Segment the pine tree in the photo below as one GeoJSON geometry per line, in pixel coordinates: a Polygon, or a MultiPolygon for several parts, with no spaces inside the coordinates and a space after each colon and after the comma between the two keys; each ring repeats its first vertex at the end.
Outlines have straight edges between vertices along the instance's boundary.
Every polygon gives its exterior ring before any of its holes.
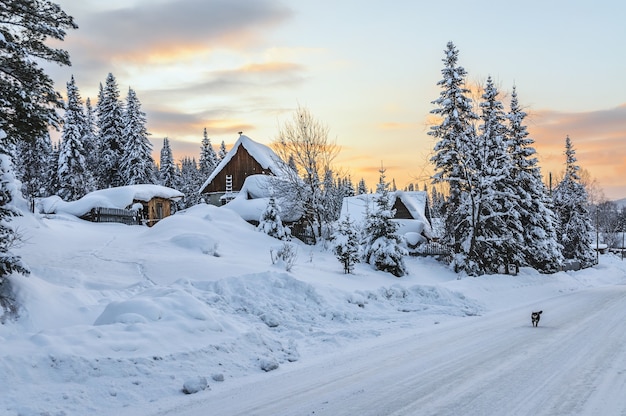
{"type": "Polygon", "coordinates": [[[444,210],[443,206],[445,202],[445,197],[439,192],[437,190],[435,186],[432,185],[430,195],[430,208],[433,218],[440,218],[444,210]]]}
{"type": "Polygon", "coordinates": [[[362,177],[358,183],[357,190],[357,195],[367,194],[368,192],[368,190],[364,179],[362,177]]]}
{"type": "Polygon", "coordinates": [[[258,230],[272,237],[282,240],[288,240],[290,234],[287,228],[283,226],[280,216],[280,210],[273,195],[271,196],[265,209],[261,215],[257,229],[258,230]]]}
{"type": "Polygon", "coordinates": [[[509,123],[509,151],[513,165],[511,173],[519,198],[519,207],[520,221],[523,225],[523,241],[521,249],[526,264],[542,272],[553,273],[560,270],[563,259],[556,233],[557,219],[552,207],[552,202],[543,181],[539,166],[535,156],[536,152],[533,146],[534,140],[529,137],[524,121],[526,114],[520,107],[515,86],[512,91],[510,111],[507,116],[509,123]]]}
{"type": "Polygon", "coordinates": [[[70,66],[69,54],[63,49],[50,47],[45,44],[48,39],[63,41],[67,30],[77,28],[72,17],[66,14],[57,3],[47,0],[12,0],[0,2],[0,115],[1,127],[7,134],[6,140],[15,141],[29,141],[46,133],[49,125],[58,127],[59,117],[55,109],[63,107],[60,94],[54,90],[53,82],[40,66],[41,61],[70,66]]]}
{"type": "Polygon", "coordinates": [[[377,188],[377,194],[375,198],[376,209],[367,213],[366,221],[363,229],[362,238],[363,242],[362,247],[363,258],[366,263],[370,264],[377,270],[388,272],[397,277],[401,277],[408,273],[404,261],[404,256],[408,255],[407,251],[402,247],[402,237],[397,234],[398,224],[392,221],[396,211],[391,208],[389,196],[389,184],[385,182],[385,169],[381,168],[380,173],[380,179],[377,188]]]}
{"type": "Polygon", "coordinates": [[[553,199],[556,213],[559,219],[559,223],[557,235],[563,248],[563,255],[565,259],[578,261],[583,268],[592,266],[595,262],[595,255],[592,245],[592,234],[593,230],[587,205],[587,192],[580,180],[578,172],[580,168],[576,163],[575,151],[568,135],[565,144],[566,166],[564,177],[553,192],[553,199]]]}
{"type": "Polygon", "coordinates": [[[471,185],[469,189],[469,198],[464,199],[467,214],[464,226],[469,231],[461,245],[463,262],[455,264],[458,269],[462,269],[471,275],[487,273],[497,273],[501,264],[514,264],[518,266],[524,261],[521,255],[522,243],[522,227],[519,216],[519,199],[511,176],[512,164],[508,151],[507,131],[504,123],[506,119],[503,105],[498,99],[498,91],[490,77],[488,77],[480,105],[482,111],[480,132],[475,149],[476,153],[468,165],[472,167],[471,185]]]}
{"type": "MultiPolygon", "coordinates": [[[[473,232],[467,229],[468,224],[466,220],[467,214],[466,207],[461,206],[472,202],[468,200],[472,182],[471,164],[473,163],[472,158],[475,153],[476,137],[474,122],[478,117],[473,111],[472,101],[469,97],[470,90],[465,87],[466,70],[462,67],[457,65],[458,59],[458,51],[452,42],[449,42],[445,51],[443,75],[443,79],[436,84],[442,87],[439,98],[432,102],[437,107],[430,112],[442,118],[440,124],[432,126],[428,134],[439,140],[434,148],[435,154],[431,159],[435,166],[435,173],[432,179],[434,184],[444,183],[448,185],[449,192],[443,213],[444,231],[442,242],[451,247],[454,253],[462,253],[462,240],[473,232]]],[[[467,252],[467,246],[463,250],[467,252]]]]}
{"type": "Polygon", "coordinates": [[[223,140],[220,145],[219,151],[218,154],[219,161],[223,160],[226,156],[228,152],[227,152],[225,143],[223,140]]]}
{"type": "Polygon", "coordinates": [[[204,180],[208,179],[211,174],[216,167],[218,163],[218,158],[216,153],[212,146],[210,138],[208,136],[206,127],[204,128],[203,137],[200,155],[199,164],[199,169],[200,173],[204,180]]]}
{"type": "MultiPolygon", "coordinates": [[[[66,14],[58,5],[47,0],[13,0],[0,2],[0,284],[3,284],[5,277],[12,273],[29,273],[20,258],[12,253],[11,249],[19,239],[19,235],[9,226],[8,221],[19,212],[12,203],[19,193],[11,161],[14,143],[29,142],[46,134],[49,126],[58,127],[60,118],[55,110],[63,106],[60,94],[54,90],[52,80],[39,65],[42,61],[64,65],[70,65],[69,55],[64,49],[48,47],[45,42],[50,38],[60,41],[64,40],[66,30],[78,28],[72,17],[66,14]]],[[[11,308],[7,300],[0,296],[0,305],[2,309],[11,308]]]]}
{"type": "Polygon", "coordinates": [[[350,177],[346,177],[348,178],[344,178],[343,185],[342,187],[344,191],[343,194],[344,197],[351,197],[356,195],[356,191],[355,190],[354,185],[350,177]]]}
{"type": "Polygon", "coordinates": [[[52,153],[52,145],[49,133],[44,134],[36,137],[32,142],[22,141],[18,142],[15,167],[16,176],[22,184],[22,194],[32,202],[34,198],[44,197],[53,194],[49,187],[50,179],[48,175],[49,164],[52,153]]]}
{"type": "Polygon", "coordinates": [[[159,173],[160,177],[160,181],[161,185],[172,188],[176,189],[178,182],[178,171],[177,167],[174,162],[172,151],[170,145],[169,140],[166,136],[163,141],[163,146],[160,155],[159,173]]]}
{"type": "Polygon", "coordinates": [[[59,186],[58,195],[65,200],[77,200],[94,189],[92,177],[86,166],[85,157],[85,151],[83,147],[84,128],[86,124],[80,95],[73,76],[67,84],[67,101],[60,147],[59,154],[58,169],[57,173],[59,186]]]}
{"type": "Polygon", "coordinates": [[[145,114],[141,109],[141,104],[133,89],[129,87],[124,114],[124,125],[123,136],[124,150],[120,161],[121,177],[124,185],[145,184],[150,184],[155,183],[154,161],[152,157],[152,145],[148,139],[148,133],[146,127],[146,118],[145,114]]]}
{"type": "Polygon", "coordinates": [[[337,183],[334,179],[334,173],[331,169],[327,169],[324,173],[324,179],[320,193],[320,199],[319,203],[321,208],[321,215],[322,221],[325,225],[325,229],[322,234],[326,238],[330,238],[332,231],[332,225],[339,219],[339,215],[341,211],[341,207],[345,196],[345,190],[337,184],[337,183]]]}
{"type": "Polygon", "coordinates": [[[185,157],[181,160],[180,183],[177,189],[185,195],[184,199],[180,207],[182,209],[191,207],[199,203],[201,199],[201,197],[198,191],[203,182],[206,178],[202,177],[198,168],[195,159],[187,157],[185,157]]]}
{"type": "Polygon", "coordinates": [[[60,143],[52,143],[52,150],[48,162],[48,166],[46,170],[46,177],[49,178],[47,185],[48,194],[51,195],[58,194],[60,187],[58,171],[59,165],[60,143]]]}
{"type": "MultiPolygon", "coordinates": [[[[18,184],[13,174],[13,169],[11,165],[10,152],[8,145],[9,141],[4,131],[0,128],[0,285],[4,284],[4,279],[12,273],[29,274],[28,270],[19,257],[12,253],[11,249],[18,240],[19,242],[19,236],[13,228],[8,224],[12,217],[21,215],[20,211],[14,206],[13,202],[19,193],[18,184]]],[[[0,297],[0,308],[5,309],[5,303],[4,299],[0,297]]]]}
{"type": "Polygon", "coordinates": [[[83,128],[83,145],[85,152],[85,158],[87,170],[89,171],[94,179],[94,186],[97,186],[97,180],[100,161],[99,152],[100,148],[96,131],[97,118],[96,115],[96,110],[92,107],[90,98],[87,98],[85,104],[85,124],[83,128]]]}
{"type": "Polygon", "coordinates": [[[338,227],[333,236],[333,250],[337,258],[343,266],[345,275],[346,274],[352,273],[355,264],[360,261],[360,256],[359,233],[348,214],[344,219],[339,222],[338,227]]]}
{"type": "Polygon", "coordinates": [[[120,164],[124,150],[123,132],[124,128],[123,121],[123,109],[120,100],[120,94],[116,79],[113,74],[109,73],[106,80],[104,87],[100,87],[99,99],[96,110],[98,118],[98,124],[99,136],[98,140],[100,147],[99,153],[100,159],[100,168],[98,174],[98,188],[100,189],[124,185],[120,173],[120,164]]]}

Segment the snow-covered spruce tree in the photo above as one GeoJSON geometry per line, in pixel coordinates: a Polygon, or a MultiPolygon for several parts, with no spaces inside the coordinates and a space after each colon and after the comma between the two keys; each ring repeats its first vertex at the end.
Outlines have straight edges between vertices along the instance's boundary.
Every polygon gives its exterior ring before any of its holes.
{"type": "Polygon", "coordinates": [[[50,188],[50,179],[49,175],[50,160],[52,156],[52,145],[49,133],[45,132],[44,134],[37,136],[32,142],[20,141],[17,145],[17,153],[14,159],[16,176],[22,184],[22,193],[28,200],[32,202],[34,198],[49,196],[54,193],[50,188]]]}
{"type": "Polygon", "coordinates": [[[182,209],[191,207],[199,203],[201,199],[201,197],[198,190],[206,178],[202,177],[198,169],[196,161],[194,158],[184,157],[181,161],[180,178],[180,182],[177,189],[185,195],[184,199],[178,202],[178,206],[182,209]]]}
{"type": "Polygon", "coordinates": [[[336,230],[333,235],[333,251],[337,258],[343,266],[344,272],[346,274],[352,273],[354,269],[354,265],[360,261],[360,255],[359,232],[354,223],[350,218],[348,214],[344,219],[339,222],[336,230]]]}
{"type": "Polygon", "coordinates": [[[358,195],[367,194],[368,192],[368,191],[364,178],[361,178],[359,182],[358,182],[356,194],[358,195]]]}
{"type": "Polygon", "coordinates": [[[332,234],[332,226],[339,218],[344,197],[346,196],[346,190],[341,185],[343,178],[338,178],[335,181],[335,173],[329,169],[324,174],[324,180],[322,186],[321,205],[323,222],[326,224],[327,232],[328,235],[332,234]]]}
{"type": "Polygon", "coordinates": [[[356,195],[356,191],[353,183],[350,177],[348,177],[343,179],[342,188],[344,193],[344,197],[349,197],[354,196],[356,195]]]}
{"type": "Polygon", "coordinates": [[[435,173],[432,179],[434,184],[446,184],[449,192],[442,214],[444,232],[442,243],[450,247],[456,259],[458,253],[462,258],[472,249],[468,246],[473,241],[466,238],[475,232],[470,228],[473,220],[466,206],[474,204],[470,199],[470,190],[473,184],[473,167],[476,143],[476,134],[474,124],[478,117],[473,111],[472,99],[468,97],[470,92],[465,86],[466,70],[458,64],[458,51],[452,42],[448,42],[445,52],[444,65],[442,71],[443,79],[437,83],[441,88],[440,97],[431,103],[437,107],[430,112],[440,118],[439,124],[432,126],[428,134],[438,140],[434,149],[436,154],[430,159],[435,166],[435,173]]]}
{"type": "Polygon", "coordinates": [[[5,132],[0,128],[0,321],[4,320],[5,313],[10,311],[15,310],[16,306],[8,299],[2,296],[4,292],[3,287],[6,277],[13,273],[28,274],[28,270],[19,257],[10,251],[19,240],[19,236],[9,223],[12,217],[22,214],[12,203],[15,197],[19,192],[19,183],[15,180],[9,154],[10,149],[8,148],[10,144],[5,132]]]}
{"type": "Polygon", "coordinates": [[[443,215],[441,213],[444,211],[445,197],[441,192],[439,192],[435,186],[431,187],[429,202],[430,202],[430,208],[431,214],[433,218],[439,218],[443,215]]]}
{"type": "Polygon", "coordinates": [[[517,188],[519,217],[523,228],[522,236],[523,242],[521,249],[526,265],[534,268],[543,273],[553,273],[560,270],[563,258],[556,234],[557,219],[552,207],[552,201],[543,182],[542,177],[533,146],[534,140],[529,137],[524,121],[526,113],[520,108],[515,85],[512,92],[510,110],[507,115],[508,121],[509,152],[513,165],[511,173],[514,183],[517,188]]]}
{"type": "Polygon", "coordinates": [[[164,186],[176,189],[178,182],[178,169],[174,162],[172,151],[170,145],[169,140],[166,136],[163,141],[163,146],[160,155],[159,172],[160,184],[164,186]]]}
{"type": "Polygon", "coordinates": [[[523,244],[522,227],[519,216],[519,199],[511,176],[512,164],[508,151],[509,147],[506,132],[504,106],[498,98],[498,91],[490,77],[488,77],[480,105],[482,122],[479,128],[480,133],[476,141],[475,152],[471,161],[469,198],[463,198],[463,210],[467,212],[465,228],[471,232],[463,237],[459,259],[463,259],[454,266],[465,271],[470,275],[498,273],[500,266],[513,264],[518,266],[524,263],[521,249],[523,244]]]}
{"type": "Polygon", "coordinates": [[[218,155],[219,161],[223,160],[228,152],[226,149],[226,146],[224,141],[222,141],[220,145],[218,155]]]}
{"type": "Polygon", "coordinates": [[[60,188],[59,182],[58,171],[59,164],[60,144],[58,143],[52,143],[52,152],[49,159],[48,166],[46,171],[46,175],[49,179],[47,183],[48,194],[51,195],[57,194],[60,188]]]}
{"type": "Polygon", "coordinates": [[[280,215],[280,210],[273,195],[271,196],[265,209],[259,219],[259,223],[256,229],[272,237],[282,240],[289,240],[290,234],[289,230],[283,224],[280,215]]]}
{"type": "Polygon", "coordinates": [[[133,89],[129,87],[125,108],[123,122],[124,126],[123,133],[123,137],[124,149],[120,160],[121,180],[124,185],[147,184],[152,184],[156,182],[156,177],[154,169],[154,161],[152,157],[152,145],[148,139],[148,133],[146,127],[146,115],[141,109],[141,104],[133,89]]]}
{"type": "Polygon", "coordinates": [[[64,41],[66,30],[78,28],[72,17],[66,14],[55,2],[47,0],[13,0],[0,2],[0,118],[3,129],[12,141],[30,141],[44,134],[50,125],[57,128],[59,119],[56,109],[64,107],[60,94],[54,90],[53,81],[38,65],[43,61],[65,65],[70,65],[69,54],[65,50],[47,46],[46,42],[49,38],[60,41],[64,41]]]}
{"type": "Polygon", "coordinates": [[[201,149],[199,163],[199,167],[200,175],[204,178],[203,181],[208,179],[211,174],[219,162],[218,157],[212,145],[207,133],[207,129],[205,127],[203,133],[203,138],[201,144],[201,149]]]}
{"type": "Polygon", "coordinates": [[[96,111],[92,106],[90,98],[87,98],[85,102],[85,124],[83,128],[83,139],[82,141],[85,152],[85,160],[87,169],[91,174],[94,179],[94,186],[97,187],[98,183],[98,174],[100,163],[99,153],[100,148],[96,131],[97,120],[96,111]]]}
{"type": "Polygon", "coordinates": [[[79,91],[72,76],[67,85],[67,101],[59,152],[57,176],[59,188],[57,194],[66,201],[71,201],[79,199],[87,193],[94,190],[93,178],[87,168],[85,158],[85,151],[83,147],[84,128],[86,123],[79,91]]]}
{"type": "Polygon", "coordinates": [[[398,224],[391,220],[396,212],[391,207],[389,195],[389,185],[385,180],[385,169],[381,168],[380,173],[380,178],[377,188],[377,194],[375,198],[376,207],[367,213],[364,226],[362,232],[362,247],[363,261],[371,265],[377,270],[388,272],[397,277],[401,277],[407,274],[406,266],[404,262],[404,257],[409,254],[402,246],[403,238],[397,234],[398,224]]]}
{"type": "Polygon", "coordinates": [[[99,152],[100,160],[100,166],[97,177],[97,188],[101,189],[123,185],[123,181],[120,173],[120,165],[124,149],[124,138],[123,110],[118,86],[115,77],[109,72],[104,87],[100,86],[99,100],[97,104],[96,111],[98,118],[98,141],[100,148],[99,152]]]}
{"type": "Polygon", "coordinates": [[[596,257],[592,245],[592,236],[593,228],[587,206],[587,193],[585,187],[581,184],[578,172],[580,168],[576,163],[575,151],[568,135],[565,146],[566,168],[563,179],[557,186],[553,193],[554,206],[559,222],[557,234],[559,241],[563,248],[563,255],[565,259],[578,261],[583,268],[593,266],[596,257]]]}

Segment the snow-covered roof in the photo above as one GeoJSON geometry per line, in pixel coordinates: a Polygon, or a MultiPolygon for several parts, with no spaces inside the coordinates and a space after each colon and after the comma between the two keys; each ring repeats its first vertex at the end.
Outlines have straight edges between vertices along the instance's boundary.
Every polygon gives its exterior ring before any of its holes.
{"type": "Polygon", "coordinates": [[[147,202],[156,197],[175,200],[182,198],[184,194],[174,189],[158,185],[146,184],[134,185],[110,188],[95,191],[88,194],[76,201],[67,202],[56,196],[44,198],[38,202],[38,206],[41,213],[49,214],[58,213],[65,213],[77,216],[81,216],[87,213],[92,209],[97,207],[106,208],[117,208],[124,209],[132,205],[134,201],[142,201],[147,202]]]}
{"type": "Polygon", "coordinates": [[[224,168],[230,161],[238,151],[240,146],[243,146],[252,157],[265,169],[270,171],[275,175],[279,175],[281,171],[280,168],[281,160],[271,148],[263,144],[256,142],[247,136],[242,134],[238,139],[224,158],[216,167],[209,177],[200,188],[199,192],[206,188],[213,180],[224,168]]]}
{"type": "MultiPolygon", "coordinates": [[[[245,221],[258,221],[265,210],[272,195],[273,191],[273,182],[281,179],[266,175],[257,174],[249,176],[245,179],[242,189],[237,193],[236,197],[223,206],[223,208],[231,209],[241,216],[245,221]]],[[[297,221],[301,216],[293,217],[284,212],[280,212],[281,220],[289,222],[297,221]]]]}
{"type": "MultiPolygon", "coordinates": [[[[414,219],[395,219],[400,225],[399,233],[411,232],[423,233],[428,236],[432,236],[431,226],[426,216],[427,193],[422,191],[397,191],[388,193],[391,207],[399,197],[413,218],[414,219]]],[[[344,219],[349,215],[350,219],[360,225],[365,219],[368,211],[375,211],[377,207],[375,200],[380,194],[363,194],[344,198],[341,210],[340,219],[344,219]]]]}

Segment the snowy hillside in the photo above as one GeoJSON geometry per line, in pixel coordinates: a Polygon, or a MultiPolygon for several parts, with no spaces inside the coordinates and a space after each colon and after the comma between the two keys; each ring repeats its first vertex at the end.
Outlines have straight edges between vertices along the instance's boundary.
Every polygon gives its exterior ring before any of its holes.
{"type": "MultiPolygon", "coordinates": [[[[600,265],[584,271],[542,275],[526,268],[516,277],[500,275],[461,279],[432,259],[407,258],[408,276],[399,279],[360,263],[352,275],[343,275],[342,266],[329,251],[298,244],[298,258],[291,272],[271,263],[270,250],[283,244],[259,232],[230,210],[201,204],[160,221],[153,227],[87,223],[69,215],[28,216],[14,220],[25,241],[16,251],[32,271],[28,277],[12,276],[16,299],[23,305],[19,319],[0,326],[0,414],[11,416],[58,415],[132,415],[179,414],[175,409],[203,399],[226,401],[222,393],[253,380],[265,383],[288,371],[303,369],[320,359],[381,344],[384,340],[405,339],[416,331],[428,330],[435,335],[457,323],[476,325],[498,312],[498,325],[530,328],[529,310],[544,307],[545,300],[597,286],[626,284],[626,265],[615,257],[601,256],[600,265]],[[191,396],[182,390],[201,390],[191,396]]],[[[456,354],[444,343],[435,345],[443,353],[456,354]]]]}

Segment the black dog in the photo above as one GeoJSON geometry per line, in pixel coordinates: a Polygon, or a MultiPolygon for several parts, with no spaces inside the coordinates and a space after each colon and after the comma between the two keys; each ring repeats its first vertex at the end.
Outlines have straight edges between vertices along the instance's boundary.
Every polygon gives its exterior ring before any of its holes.
{"type": "Polygon", "coordinates": [[[542,313],[542,311],[537,311],[539,312],[532,312],[531,315],[531,320],[533,327],[537,327],[540,320],[540,316],[542,313]]]}

